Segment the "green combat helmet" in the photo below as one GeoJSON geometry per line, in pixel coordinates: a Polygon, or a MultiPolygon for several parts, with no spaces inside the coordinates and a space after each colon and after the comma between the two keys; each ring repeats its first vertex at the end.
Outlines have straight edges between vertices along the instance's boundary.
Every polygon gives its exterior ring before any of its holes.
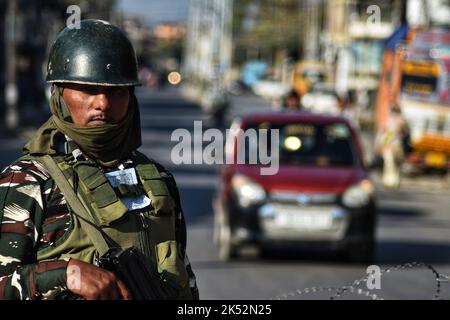
{"type": "Polygon", "coordinates": [[[75,28],[71,29],[67,27],[60,32],[52,46],[49,57],[47,68],[47,82],[65,82],[85,84],[117,86],[128,86],[139,85],[137,69],[137,62],[135,53],[131,43],[122,31],[117,27],[105,21],[99,20],[81,20],[79,29],[75,28]]]}

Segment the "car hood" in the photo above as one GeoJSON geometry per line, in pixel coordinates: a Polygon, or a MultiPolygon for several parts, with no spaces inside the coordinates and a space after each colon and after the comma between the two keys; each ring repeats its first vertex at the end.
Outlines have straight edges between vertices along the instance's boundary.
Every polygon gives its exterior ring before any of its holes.
{"type": "Polygon", "coordinates": [[[266,191],[285,191],[308,192],[329,193],[340,194],[344,193],[347,188],[363,179],[367,177],[365,169],[356,167],[348,168],[301,166],[280,166],[278,173],[275,175],[261,176],[259,166],[238,166],[235,172],[247,176],[256,182],[262,185],[266,191]]]}

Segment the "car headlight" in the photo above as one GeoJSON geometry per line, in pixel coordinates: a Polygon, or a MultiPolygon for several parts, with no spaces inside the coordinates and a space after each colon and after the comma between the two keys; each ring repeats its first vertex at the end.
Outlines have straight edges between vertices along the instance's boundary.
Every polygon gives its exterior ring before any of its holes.
{"type": "Polygon", "coordinates": [[[251,205],[263,202],[266,198],[266,193],[262,187],[258,184],[246,176],[240,175],[233,176],[231,181],[231,185],[236,194],[238,199],[239,205],[245,208],[251,205]]]}
{"type": "Polygon", "coordinates": [[[344,205],[351,208],[359,208],[367,205],[370,201],[372,197],[374,190],[372,183],[368,180],[363,180],[357,184],[350,187],[344,194],[342,200],[344,205]]]}

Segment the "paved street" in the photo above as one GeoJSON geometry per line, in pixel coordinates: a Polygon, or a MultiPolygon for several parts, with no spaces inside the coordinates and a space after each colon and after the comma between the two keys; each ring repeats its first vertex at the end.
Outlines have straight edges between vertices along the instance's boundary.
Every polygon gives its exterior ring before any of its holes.
{"type": "MultiPolygon", "coordinates": [[[[196,274],[202,299],[270,299],[289,292],[311,287],[336,287],[347,285],[366,275],[366,267],[343,262],[335,258],[309,254],[300,254],[261,259],[250,258],[230,263],[220,262],[212,240],[212,210],[211,199],[217,180],[217,168],[213,166],[199,165],[176,166],[170,162],[171,147],[177,142],[170,142],[171,132],[179,127],[193,131],[193,120],[204,120],[207,126],[209,121],[196,106],[182,99],[176,90],[170,89],[158,93],[141,88],[137,92],[140,103],[143,134],[143,146],[140,150],[164,165],[174,173],[181,191],[182,201],[188,225],[188,252],[196,274]]],[[[379,214],[377,234],[377,264],[382,268],[414,261],[428,263],[442,273],[450,275],[450,200],[448,196],[449,186],[430,178],[404,181],[401,190],[387,191],[378,186],[379,214]]],[[[412,270],[394,271],[381,277],[381,289],[374,292],[385,299],[429,299],[434,296],[436,283],[433,274],[424,267],[412,270]]],[[[23,139],[0,137],[0,167],[4,166],[19,155],[23,139]]],[[[268,108],[268,104],[254,97],[234,97],[233,115],[268,108]]],[[[331,294],[322,293],[307,295],[296,295],[291,299],[321,298],[326,300],[331,294]]],[[[450,284],[443,283],[441,297],[450,299],[450,284]]],[[[362,296],[349,293],[342,298],[358,298],[362,296]]]]}

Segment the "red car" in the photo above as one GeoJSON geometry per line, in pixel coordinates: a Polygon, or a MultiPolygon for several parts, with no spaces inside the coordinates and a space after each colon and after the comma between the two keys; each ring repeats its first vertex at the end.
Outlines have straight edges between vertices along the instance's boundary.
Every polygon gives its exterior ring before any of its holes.
{"type": "Polygon", "coordinates": [[[220,258],[224,260],[237,257],[242,247],[248,245],[264,248],[275,247],[279,245],[312,248],[316,246],[344,252],[355,262],[370,263],[374,255],[376,212],[374,189],[369,177],[364,161],[358,134],[344,118],[332,116],[320,115],[294,111],[252,115],[234,121],[227,140],[226,153],[230,160],[222,167],[220,184],[214,199],[214,241],[218,245],[220,258]],[[270,149],[270,145],[274,143],[269,136],[263,137],[262,141],[247,143],[242,137],[249,129],[274,131],[278,131],[278,171],[272,175],[261,175],[261,169],[269,166],[247,161],[253,156],[258,155],[261,148],[270,149]],[[236,161],[238,157],[237,153],[246,150],[245,163],[236,161]]]}

